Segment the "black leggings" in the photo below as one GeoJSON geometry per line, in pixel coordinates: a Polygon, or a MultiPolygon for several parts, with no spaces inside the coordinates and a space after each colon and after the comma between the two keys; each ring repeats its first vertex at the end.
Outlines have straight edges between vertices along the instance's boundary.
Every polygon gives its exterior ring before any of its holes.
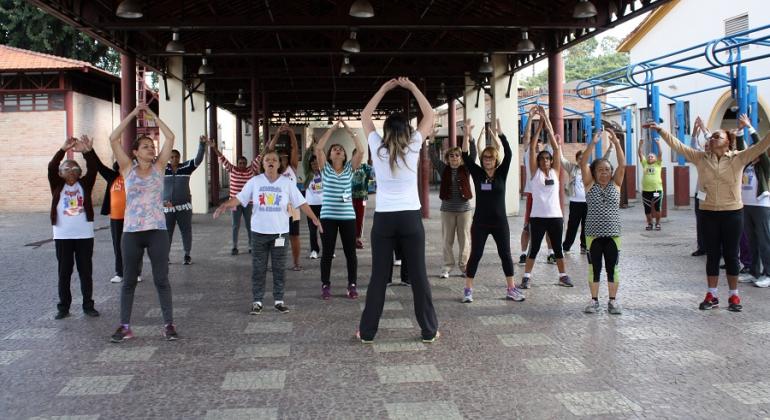
{"type": "Polygon", "coordinates": [[[475,277],[476,271],[484,250],[485,244],[488,236],[491,234],[496,243],[498,254],[500,258],[505,276],[510,277],[514,275],[514,270],[510,247],[510,235],[509,226],[506,219],[495,226],[480,225],[476,223],[472,223],[470,230],[471,236],[471,250],[469,259],[466,265],[466,276],[470,278],[475,277]]]}
{"type": "Polygon", "coordinates": [[[703,239],[707,255],[706,270],[708,276],[719,276],[720,257],[724,258],[727,275],[735,276],[739,275],[739,243],[741,234],[743,230],[743,210],[721,211],[713,211],[700,209],[703,226],[703,239]]]}
{"type": "MultiPolygon", "coordinates": [[[[311,251],[315,251],[319,254],[320,250],[318,240],[318,229],[317,227],[310,218],[307,218],[307,222],[309,233],[309,238],[311,251]]],[[[320,219],[321,205],[309,205],[310,208],[316,216],[316,217],[320,219]]]]}
{"type": "Polygon", "coordinates": [[[562,245],[563,217],[553,218],[544,218],[530,217],[530,245],[528,258],[535,259],[539,251],[543,239],[546,233],[547,233],[554,251],[555,258],[559,259],[563,258],[562,245]]]}
{"type": "Polygon", "coordinates": [[[599,282],[602,268],[602,258],[606,267],[607,281],[611,283],[615,282],[619,282],[618,265],[620,246],[620,236],[610,237],[591,237],[586,237],[588,245],[589,281],[599,282]]]}
{"type": "Polygon", "coordinates": [[[580,202],[570,201],[569,206],[569,214],[567,231],[563,243],[563,249],[567,250],[571,249],[577,235],[578,227],[580,227],[580,246],[587,249],[585,234],[585,222],[587,214],[587,206],[586,202],[580,202]]]}
{"type": "Polygon", "coordinates": [[[413,211],[375,212],[371,233],[372,272],[366,296],[366,302],[359,326],[361,338],[371,340],[376,335],[385,300],[386,284],[392,271],[394,247],[400,246],[402,253],[402,264],[406,264],[413,294],[415,315],[421,330],[422,339],[430,339],[436,336],[438,324],[432,300],[430,283],[428,282],[425,261],[425,234],[420,210],[413,211]]]}
{"type": "Polygon", "coordinates": [[[347,262],[348,285],[356,284],[357,272],[357,260],[355,244],[355,219],[345,220],[321,219],[321,224],[323,229],[322,238],[323,248],[321,262],[321,280],[324,285],[329,285],[332,260],[335,249],[338,230],[347,262]]]}

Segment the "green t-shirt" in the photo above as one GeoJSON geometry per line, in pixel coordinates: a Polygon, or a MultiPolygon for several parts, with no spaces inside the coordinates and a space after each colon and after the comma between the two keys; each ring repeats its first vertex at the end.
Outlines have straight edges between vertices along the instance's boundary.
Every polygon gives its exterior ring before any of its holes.
{"type": "Polygon", "coordinates": [[[658,160],[654,164],[649,164],[646,160],[642,160],[641,163],[643,169],[642,186],[642,191],[663,191],[663,185],[661,173],[662,173],[662,162],[658,160]]]}

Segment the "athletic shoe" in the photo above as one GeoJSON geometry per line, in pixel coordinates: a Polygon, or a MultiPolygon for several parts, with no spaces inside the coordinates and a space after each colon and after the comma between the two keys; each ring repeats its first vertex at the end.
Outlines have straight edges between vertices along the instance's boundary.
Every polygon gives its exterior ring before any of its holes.
{"type": "Polygon", "coordinates": [[[570,279],[568,275],[564,275],[559,278],[559,285],[561,286],[568,287],[572,287],[574,286],[570,279]]]}
{"type": "Polygon", "coordinates": [[[318,259],[319,257],[317,251],[314,250],[310,253],[309,258],[310,259],[318,259]]]}
{"type": "Polygon", "coordinates": [[[354,283],[353,285],[349,285],[347,288],[347,294],[348,298],[353,299],[359,298],[358,297],[359,295],[357,291],[356,286],[354,283]]]}
{"type": "Polygon", "coordinates": [[[274,307],[278,312],[283,313],[288,313],[289,311],[289,307],[287,306],[282,302],[279,302],[275,304],[274,307]]]}
{"type": "Polygon", "coordinates": [[[519,287],[521,289],[528,289],[530,288],[529,284],[530,282],[530,278],[526,277],[523,277],[521,281],[519,287]]]}
{"type": "Polygon", "coordinates": [[[765,276],[761,276],[759,279],[755,280],[753,284],[757,287],[764,288],[770,287],[770,277],[765,276]]]}
{"type": "Polygon", "coordinates": [[[402,261],[403,260],[398,259],[394,260],[393,265],[396,266],[400,266],[402,265],[402,261]]]}
{"type": "Polygon", "coordinates": [[[356,241],[356,248],[359,249],[364,249],[364,246],[362,240],[358,239],[356,241]]]}
{"type": "Polygon", "coordinates": [[[84,314],[91,317],[99,317],[100,315],[100,313],[96,310],[93,308],[83,309],[84,314]]]}
{"type": "Polygon", "coordinates": [[[742,308],[740,296],[736,295],[733,295],[729,297],[728,302],[728,310],[730,311],[737,312],[741,312],[742,308]]]}
{"type": "Polygon", "coordinates": [[[556,259],[555,254],[549,254],[547,258],[547,263],[552,264],[556,264],[556,259]]]}
{"type": "Polygon", "coordinates": [[[121,276],[115,275],[110,280],[111,283],[119,283],[123,280],[121,276]]]}
{"type": "Polygon", "coordinates": [[[716,308],[718,308],[719,304],[719,302],[718,298],[714,296],[709,292],[707,292],[703,302],[700,303],[699,308],[701,310],[708,310],[716,308]]]}
{"type": "Polygon", "coordinates": [[[66,318],[70,316],[70,312],[68,311],[58,311],[56,315],[54,317],[55,320],[60,320],[66,318]]]}
{"type": "Polygon", "coordinates": [[[585,307],[584,312],[590,314],[597,313],[601,310],[600,307],[598,300],[595,300],[591,299],[590,303],[585,307]]]}
{"type": "Polygon", "coordinates": [[[239,254],[239,252],[238,248],[232,248],[231,251],[231,255],[233,255],[234,256],[239,254]]]}
{"type": "Polygon", "coordinates": [[[440,273],[439,278],[445,279],[449,278],[449,271],[447,270],[443,270],[441,274],[440,273]]]}
{"type": "Polygon", "coordinates": [[[360,331],[356,331],[355,336],[358,339],[364,344],[369,344],[373,343],[373,339],[367,339],[361,338],[360,331]]]}
{"type": "Polygon", "coordinates": [[[163,337],[168,341],[173,341],[178,339],[178,333],[176,332],[175,325],[173,324],[166,324],[164,329],[163,332],[163,337]]]}
{"type": "Polygon", "coordinates": [[[250,313],[252,315],[257,315],[261,313],[263,308],[263,306],[261,302],[254,302],[252,305],[250,313]]]}
{"type": "Polygon", "coordinates": [[[622,308],[620,304],[614,300],[609,300],[607,309],[610,314],[618,315],[622,313],[622,308]]]}
{"type": "Polygon", "coordinates": [[[440,336],[440,332],[438,331],[436,331],[435,335],[432,337],[431,338],[427,338],[423,337],[422,340],[423,343],[432,343],[436,341],[440,336]]]}
{"type": "Polygon", "coordinates": [[[142,278],[141,276],[137,276],[137,282],[142,282],[142,278]]]}
{"type": "Polygon", "coordinates": [[[465,303],[469,303],[473,302],[472,289],[470,288],[464,288],[463,298],[462,302],[465,303]]]}
{"type": "Polygon", "coordinates": [[[124,327],[121,325],[111,337],[110,341],[114,343],[119,343],[126,340],[135,337],[129,327],[124,327]]]}
{"type": "Polygon", "coordinates": [[[519,260],[518,264],[520,265],[524,265],[526,264],[526,260],[527,258],[526,254],[521,254],[519,258],[519,260]]]}
{"type": "Polygon", "coordinates": [[[661,229],[661,227],[659,223],[656,223],[655,226],[655,231],[660,231],[661,229]]]}
{"type": "Polygon", "coordinates": [[[653,229],[653,225],[650,223],[651,224],[647,224],[647,227],[646,225],[645,230],[650,231],[654,230],[653,229]]]}
{"type": "Polygon", "coordinates": [[[563,253],[567,254],[571,254],[571,248],[569,248],[563,247],[562,252],[563,250],[563,253]]]}
{"type": "Polygon", "coordinates": [[[738,282],[741,283],[752,283],[758,279],[755,277],[750,273],[742,273],[738,275],[738,282]]]}
{"type": "Polygon", "coordinates": [[[588,252],[587,248],[583,246],[581,246],[580,249],[580,253],[583,254],[587,254],[588,252]]]}
{"type": "Polygon", "coordinates": [[[705,255],[707,253],[703,250],[696,250],[690,255],[694,257],[701,256],[705,255]]]}
{"type": "Polygon", "coordinates": [[[739,272],[739,274],[750,274],[751,272],[751,271],[750,267],[746,266],[743,266],[739,272]]]}
{"type": "Polygon", "coordinates": [[[184,258],[183,264],[186,265],[190,265],[191,263],[191,257],[189,255],[185,255],[184,258]]]}
{"type": "Polygon", "coordinates": [[[322,299],[325,300],[329,300],[331,297],[330,286],[328,285],[322,285],[322,299]]]}
{"type": "Polygon", "coordinates": [[[518,302],[524,301],[525,300],[525,296],[520,290],[520,289],[514,286],[515,287],[507,288],[506,297],[506,299],[511,300],[518,302]]]}

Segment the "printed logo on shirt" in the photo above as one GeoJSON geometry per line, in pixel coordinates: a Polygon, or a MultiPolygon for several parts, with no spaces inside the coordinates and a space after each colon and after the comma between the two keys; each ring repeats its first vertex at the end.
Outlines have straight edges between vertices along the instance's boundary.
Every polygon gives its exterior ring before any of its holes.
{"type": "Polygon", "coordinates": [[[259,191],[257,211],[266,212],[279,212],[283,210],[281,203],[281,189],[279,188],[268,186],[262,186],[259,191]]]}
{"type": "Polygon", "coordinates": [[[655,168],[653,167],[648,167],[646,170],[648,175],[654,175],[655,173],[655,168]]]}
{"type": "Polygon", "coordinates": [[[63,214],[66,216],[77,216],[84,213],[84,199],[79,188],[71,189],[67,189],[65,188],[62,193],[64,197],[63,201],[63,214]]]}
{"type": "Polygon", "coordinates": [[[309,186],[312,191],[316,192],[320,192],[322,189],[322,179],[320,175],[313,177],[313,180],[309,186]]]}

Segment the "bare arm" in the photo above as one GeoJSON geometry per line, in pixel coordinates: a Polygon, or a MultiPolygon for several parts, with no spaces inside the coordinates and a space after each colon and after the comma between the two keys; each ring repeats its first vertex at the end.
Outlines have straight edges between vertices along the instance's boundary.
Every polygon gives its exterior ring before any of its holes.
{"type": "Polygon", "coordinates": [[[241,204],[239,199],[237,197],[233,197],[224,202],[215,210],[213,214],[213,218],[218,218],[225,210],[229,210],[234,208],[241,204]]]}
{"type": "Polygon", "coordinates": [[[346,121],[341,121],[343,126],[351,137],[354,143],[355,147],[355,151],[351,159],[352,170],[357,170],[360,166],[362,161],[363,155],[363,145],[357,135],[345,122],[346,121]]]}
{"type": "Polygon", "coordinates": [[[595,181],[591,172],[588,162],[590,157],[594,151],[599,139],[601,132],[597,132],[581,154],[581,158],[578,163],[581,171],[583,183],[586,190],[588,190],[593,185],[595,181]]]}
{"type": "Polygon", "coordinates": [[[311,220],[314,224],[319,230],[320,233],[323,233],[323,229],[321,224],[320,221],[307,203],[304,203],[299,207],[302,212],[305,213],[306,217],[311,220]]]}
{"type": "Polygon", "coordinates": [[[287,130],[292,144],[291,151],[289,158],[289,162],[290,166],[296,170],[298,168],[299,160],[299,156],[298,152],[299,148],[298,142],[294,130],[289,126],[287,130]]]}
{"type": "Polygon", "coordinates": [[[615,183],[618,187],[621,187],[624,179],[626,163],[625,160],[625,154],[619,140],[613,131],[608,131],[610,140],[615,149],[616,157],[618,162],[618,166],[615,170],[615,175],[614,173],[613,179],[615,183]]]}
{"type": "Polygon", "coordinates": [[[638,148],[637,149],[637,153],[640,166],[645,160],[642,150],[644,141],[644,139],[640,137],[639,140],[638,148]]]}
{"type": "Polygon", "coordinates": [[[318,163],[319,169],[323,169],[327,162],[325,147],[327,142],[333,133],[340,125],[340,121],[337,121],[333,126],[326,130],[316,145],[315,150],[316,159],[318,163]]]}
{"type": "Polygon", "coordinates": [[[361,114],[362,124],[365,135],[368,138],[371,133],[375,131],[375,127],[372,119],[372,115],[386,93],[399,85],[397,79],[391,79],[383,84],[380,88],[369,101],[362,111],[361,114]]]}
{"type": "Polygon", "coordinates": [[[420,121],[417,129],[421,134],[423,139],[429,137],[432,133],[435,120],[434,110],[427,99],[417,86],[406,77],[399,77],[398,82],[400,85],[410,91],[415,98],[417,102],[423,117],[420,121]]]}
{"type": "Polygon", "coordinates": [[[662,139],[668,144],[671,149],[680,154],[684,155],[687,160],[691,162],[696,162],[706,153],[704,152],[698,151],[684,144],[665,130],[659,127],[655,122],[643,124],[641,128],[649,128],[657,131],[662,139]]]}
{"type": "Polygon", "coordinates": [[[156,169],[161,172],[165,169],[167,163],[170,158],[174,145],[175,136],[169,127],[150,109],[146,105],[142,105],[144,111],[148,113],[156,120],[165,139],[157,158],[155,164],[156,169]]]}
{"type": "Polygon", "coordinates": [[[463,137],[462,150],[465,154],[469,152],[470,143],[472,140],[472,130],[474,127],[470,118],[465,120],[463,137]]]}
{"type": "Polygon", "coordinates": [[[267,152],[268,151],[274,151],[277,140],[280,134],[284,132],[286,129],[286,124],[282,124],[276,131],[271,139],[268,143],[266,147],[267,152]]]}
{"type": "Polygon", "coordinates": [[[137,107],[129,113],[119,124],[110,135],[109,139],[112,150],[119,167],[121,173],[126,173],[130,168],[132,159],[125,151],[121,143],[122,134],[128,126],[130,124],[134,123],[134,119],[141,108],[137,107]]]}

